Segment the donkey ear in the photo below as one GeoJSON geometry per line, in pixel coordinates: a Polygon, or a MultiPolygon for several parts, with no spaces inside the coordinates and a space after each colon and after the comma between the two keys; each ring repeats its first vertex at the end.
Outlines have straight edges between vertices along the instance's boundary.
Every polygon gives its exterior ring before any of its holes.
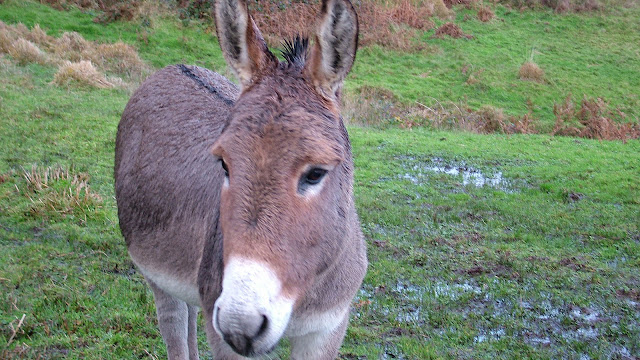
{"type": "Polygon", "coordinates": [[[354,62],[358,43],[358,22],[357,15],[351,3],[347,0],[323,0],[319,24],[315,38],[315,43],[307,70],[317,90],[324,96],[332,100],[337,100],[344,79],[349,72],[354,62]]]}
{"type": "Polygon", "coordinates": [[[277,59],[269,50],[258,28],[248,12],[246,0],[217,0],[215,4],[216,31],[223,54],[227,62],[234,71],[239,79],[243,88],[247,87],[257,80],[264,72],[277,63],[277,59]]]}

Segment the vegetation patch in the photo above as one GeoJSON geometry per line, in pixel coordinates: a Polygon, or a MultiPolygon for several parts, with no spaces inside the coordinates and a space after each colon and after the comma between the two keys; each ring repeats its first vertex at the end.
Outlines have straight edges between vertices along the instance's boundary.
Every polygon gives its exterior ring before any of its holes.
{"type": "Polygon", "coordinates": [[[54,83],[60,86],[67,86],[75,84],[97,87],[98,88],[111,88],[115,86],[114,84],[106,79],[104,75],[97,70],[90,61],[84,60],[79,62],[74,63],[67,61],[61,65],[54,76],[53,83],[54,83]]]}
{"type": "Polygon", "coordinates": [[[23,169],[22,174],[24,181],[23,186],[18,186],[18,191],[30,200],[25,215],[40,218],[57,218],[72,214],[83,219],[94,208],[101,206],[102,196],[92,191],[89,185],[89,177],[87,173],[76,172],[72,169],[59,167],[40,167],[33,165],[30,170],[23,169]]]}
{"type": "MultiPolygon", "coordinates": [[[[398,50],[422,50],[427,48],[424,44],[415,40],[421,32],[430,29],[435,25],[430,18],[437,9],[437,0],[433,2],[422,1],[401,0],[383,3],[372,1],[353,2],[359,16],[360,30],[360,44],[365,46],[375,44],[398,50]]],[[[277,1],[270,1],[250,2],[255,20],[269,44],[273,46],[279,46],[284,39],[290,39],[299,34],[307,34],[311,29],[309,24],[315,24],[319,7],[319,1],[313,0],[302,2],[293,1],[284,3],[277,1]],[[298,19],[301,21],[291,21],[291,19],[298,19]]]]}
{"type": "Polygon", "coordinates": [[[132,81],[131,87],[141,81],[143,77],[150,73],[151,69],[139,56],[136,50],[131,46],[120,41],[113,43],[100,43],[86,40],[82,35],[76,32],[65,32],[58,38],[48,36],[37,23],[30,31],[24,24],[8,25],[0,20],[0,51],[7,53],[22,65],[32,63],[58,65],[58,71],[54,79],[54,83],[60,85],[70,85],[70,80],[80,84],[104,88],[117,86],[124,87],[128,85],[122,78],[132,81]]]}
{"type": "Polygon", "coordinates": [[[37,63],[42,64],[47,63],[47,57],[45,53],[36,45],[30,41],[22,38],[12,41],[7,47],[6,45],[7,53],[17,60],[19,64],[37,63]]]}
{"type": "Polygon", "coordinates": [[[556,121],[553,131],[554,135],[572,136],[595,139],[606,140],[621,140],[636,139],[640,138],[640,126],[638,123],[625,121],[626,115],[621,111],[614,109],[610,109],[608,104],[601,98],[592,99],[585,97],[582,100],[579,107],[573,102],[571,94],[565,98],[563,102],[559,103],[554,106],[554,114],[556,117],[556,121]]]}
{"type": "MultiPolygon", "coordinates": [[[[395,126],[405,129],[420,127],[441,130],[460,130],[483,134],[495,133],[516,134],[537,134],[536,121],[530,112],[521,117],[509,116],[505,114],[502,109],[486,106],[476,110],[463,103],[458,104],[451,102],[442,103],[437,101],[436,106],[428,106],[419,102],[412,104],[405,104],[398,102],[394,93],[384,88],[366,86],[357,90],[356,94],[347,94],[343,101],[343,116],[350,122],[356,124],[384,127],[395,126]]],[[[528,106],[533,106],[529,102],[528,106]]]]}
{"type": "MultiPolygon", "coordinates": [[[[501,21],[481,22],[475,4],[456,6],[435,23],[454,21],[475,37],[468,41],[431,37],[435,30],[418,31],[415,40],[429,45],[428,51],[395,51],[374,43],[362,47],[344,90],[345,110],[355,163],[355,195],[371,266],[351,313],[351,321],[339,357],[345,359],[632,358],[640,353],[640,260],[640,177],[640,141],[608,141],[551,136],[556,118],[554,102],[562,121],[560,129],[574,127],[577,133],[592,133],[582,119],[605,119],[637,130],[639,99],[637,8],[611,7],[595,13],[558,13],[547,8],[532,11],[485,2],[501,21]],[[545,82],[521,81],[517,71],[535,47],[537,64],[545,70],[545,82]],[[505,135],[514,132],[541,132],[533,135],[505,135]],[[565,105],[567,92],[577,95],[565,105]]],[[[128,79],[125,70],[79,54],[120,41],[137,50],[140,58],[157,68],[176,63],[197,64],[229,75],[208,23],[168,17],[135,17],[132,21],[93,22],[102,10],[80,11],[72,4],[62,13],[34,1],[3,0],[0,19],[11,25],[0,30],[0,145],[0,207],[0,358],[19,358],[120,359],[166,358],[166,350],[156,324],[153,295],[129,258],[118,228],[113,182],[113,152],[118,122],[130,94],[126,89],[50,85],[60,63],[90,61],[110,82],[112,75],[128,79]],[[4,48],[21,37],[46,53],[46,63],[20,63],[4,48]],[[65,50],[56,55],[52,48],[63,36],[65,50]]],[[[208,346],[200,322],[198,343],[204,359],[208,346]]],[[[286,348],[272,355],[276,358],[288,358],[286,348]]]]}
{"type": "MultiPolygon", "coordinates": [[[[500,4],[522,10],[527,9],[539,9],[548,8],[553,10],[558,13],[567,13],[572,12],[576,13],[583,12],[591,12],[601,10],[603,7],[612,5],[612,1],[590,0],[499,0],[500,4]]],[[[623,2],[618,2],[618,6],[623,2]]]]}
{"type": "Polygon", "coordinates": [[[434,36],[440,38],[447,36],[454,38],[463,38],[472,39],[474,36],[464,33],[460,27],[454,23],[450,22],[447,22],[436,29],[434,36]]]}
{"type": "Polygon", "coordinates": [[[488,22],[495,18],[495,14],[488,6],[480,5],[477,14],[477,18],[482,22],[488,22]]]}
{"type": "Polygon", "coordinates": [[[531,61],[527,61],[521,66],[518,72],[520,79],[533,81],[540,82],[544,82],[544,71],[535,63],[531,61]]]}

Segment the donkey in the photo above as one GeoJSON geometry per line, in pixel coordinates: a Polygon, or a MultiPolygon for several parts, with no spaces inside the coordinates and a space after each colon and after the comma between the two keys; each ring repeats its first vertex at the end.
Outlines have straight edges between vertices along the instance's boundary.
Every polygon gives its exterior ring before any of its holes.
{"type": "Polygon", "coordinates": [[[115,155],[115,186],[120,226],[131,257],[153,291],[160,330],[170,359],[198,359],[196,324],[198,310],[202,308],[207,337],[216,359],[239,359],[262,356],[272,351],[282,337],[289,337],[293,359],[335,359],[347,328],[350,304],[365,275],[367,266],[366,249],[353,199],[353,164],[349,138],[339,112],[341,86],[355,59],[358,34],[357,16],[349,0],[323,0],[313,46],[301,38],[286,43],[282,63],[270,51],[248,11],[246,0],[218,0],[214,9],[218,37],[225,59],[239,79],[240,89],[221,75],[199,67],[180,65],[167,67],[148,78],[133,95],[125,109],[118,127],[115,155]]]}

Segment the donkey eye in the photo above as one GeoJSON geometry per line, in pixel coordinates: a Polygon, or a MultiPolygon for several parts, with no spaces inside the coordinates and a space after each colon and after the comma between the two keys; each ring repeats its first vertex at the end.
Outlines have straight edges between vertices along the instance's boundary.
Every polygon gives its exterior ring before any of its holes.
{"type": "Polygon", "coordinates": [[[320,168],[313,168],[303,175],[303,182],[307,184],[308,185],[314,185],[319,183],[327,173],[327,170],[320,168]]]}
{"type": "Polygon", "coordinates": [[[228,168],[226,164],[223,159],[221,159],[219,160],[222,167],[224,171],[225,175],[225,177],[229,177],[229,173],[228,168]]]}

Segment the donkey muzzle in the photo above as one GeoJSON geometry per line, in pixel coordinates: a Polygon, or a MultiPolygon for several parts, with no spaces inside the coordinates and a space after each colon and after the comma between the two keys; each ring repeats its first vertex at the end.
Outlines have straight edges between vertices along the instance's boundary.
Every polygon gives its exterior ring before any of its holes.
{"type": "Polygon", "coordinates": [[[274,348],[287,327],[293,307],[294,300],[281,295],[282,284],[274,272],[268,265],[252,260],[234,257],[229,260],[224,270],[222,293],[215,303],[212,321],[216,331],[235,352],[244,356],[260,355],[268,352],[274,348]]]}

